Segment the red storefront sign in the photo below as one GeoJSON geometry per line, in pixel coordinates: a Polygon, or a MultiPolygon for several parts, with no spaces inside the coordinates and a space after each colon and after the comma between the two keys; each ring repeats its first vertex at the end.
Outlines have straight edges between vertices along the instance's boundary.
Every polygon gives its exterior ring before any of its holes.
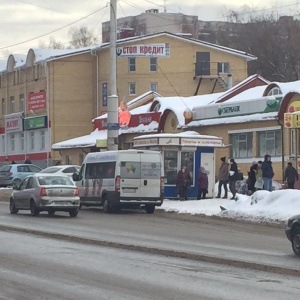
{"type": "MultiPolygon", "coordinates": [[[[128,128],[138,127],[140,125],[149,125],[151,122],[156,121],[158,124],[160,119],[161,113],[159,112],[152,112],[150,113],[144,113],[136,115],[131,115],[130,121],[128,125],[128,128]]],[[[94,129],[102,130],[106,130],[107,128],[107,118],[102,118],[104,119],[95,119],[94,122],[94,129]]]]}
{"type": "Polygon", "coordinates": [[[41,92],[34,93],[30,93],[28,96],[27,107],[28,111],[43,110],[47,109],[46,108],[46,93],[45,91],[41,91],[41,92]]]}

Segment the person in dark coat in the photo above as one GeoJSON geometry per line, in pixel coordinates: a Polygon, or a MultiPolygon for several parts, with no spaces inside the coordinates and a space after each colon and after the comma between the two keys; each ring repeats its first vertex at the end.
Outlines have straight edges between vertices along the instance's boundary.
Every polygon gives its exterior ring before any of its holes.
{"type": "Polygon", "coordinates": [[[253,161],[249,171],[248,174],[248,191],[252,192],[251,193],[252,195],[255,191],[256,174],[258,167],[258,163],[255,161],[253,161]]]}
{"type": "Polygon", "coordinates": [[[266,154],[261,168],[262,169],[262,173],[264,186],[264,190],[272,191],[272,179],[274,175],[271,159],[271,156],[268,154],[266,154]]]}
{"type": "Polygon", "coordinates": [[[229,161],[230,166],[229,175],[229,187],[231,194],[232,192],[232,196],[231,200],[235,199],[236,193],[236,182],[239,178],[237,177],[239,176],[238,171],[237,163],[235,162],[233,158],[232,157],[229,161]]]}
{"type": "Polygon", "coordinates": [[[221,190],[223,185],[225,193],[223,199],[227,199],[228,195],[228,191],[227,186],[229,173],[228,175],[228,168],[229,164],[226,161],[226,157],[221,157],[221,165],[219,171],[219,176],[218,193],[216,197],[216,198],[220,198],[221,196],[221,190]]]}
{"type": "Polygon", "coordinates": [[[202,199],[205,199],[208,192],[208,177],[206,171],[204,167],[201,167],[197,178],[198,188],[198,193],[197,200],[200,200],[202,196],[202,199]]]}
{"type": "Polygon", "coordinates": [[[27,157],[26,158],[24,162],[26,164],[32,164],[31,160],[27,157]]]}
{"type": "Polygon", "coordinates": [[[186,166],[182,166],[181,170],[178,172],[176,180],[176,185],[178,192],[180,200],[187,200],[187,192],[188,188],[191,184],[191,177],[189,173],[186,169],[186,166]]]}
{"type": "Polygon", "coordinates": [[[293,166],[291,162],[288,162],[288,165],[286,169],[285,168],[285,173],[284,178],[288,185],[288,189],[294,189],[294,184],[297,179],[298,181],[298,173],[296,169],[293,166]]]}

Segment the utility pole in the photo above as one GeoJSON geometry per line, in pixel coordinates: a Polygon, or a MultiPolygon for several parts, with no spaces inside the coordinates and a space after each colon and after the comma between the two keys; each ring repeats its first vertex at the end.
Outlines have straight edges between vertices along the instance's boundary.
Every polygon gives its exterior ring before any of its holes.
{"type": "Polygon", "coordinates": [[[118,101],[117,90],[116,59],[117,59],[116,52],[117,30],[117,0],[110,0],[110,81],[109,88],[110,96],[108,96],[107,124],[107,150],[118,150],[118,137],[119,133],[118,112],[118,101]]]}

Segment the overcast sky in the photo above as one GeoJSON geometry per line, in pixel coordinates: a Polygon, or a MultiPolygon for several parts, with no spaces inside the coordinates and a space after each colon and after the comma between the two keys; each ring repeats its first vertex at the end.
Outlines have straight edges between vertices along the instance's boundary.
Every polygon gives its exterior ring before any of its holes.
{"type": "MultiPolygon", "coordinates": [[[[6,59],[9,53],[27,53],[31,47],[38,47],[40,41],[45,41],[48,45],[50,37],[52,37],[68,46],[69,37],[68,32],[71,26],[75,27],[86,26],[101,38],[101,23],[109,20],[109,0],[4,0],[0,0],[0,59],[6,59]]],[[[208,1],[194,0],[185,1],[173,0],[118,0],[117,13],[117,17],[122,17],[141,14],[147,9],[156,8],[161,12],[166,8],[168,13],[174,13],[179,12],[189,15],[198,15],[199,19],[210,21],[226,21],[226,15],[230,10],[241,11],[243,6],[246,5],[253,11],[260,10],[264,13],[270,13],[273,11],[278,16],[286,14],[293,15],[299,14],[300,6],[297,5],[295,0],[287,0],[283,1],[271,0],[265,0],[262,5],[262,0],[243,1],[245,0],[212,0],[208,1]]]]}

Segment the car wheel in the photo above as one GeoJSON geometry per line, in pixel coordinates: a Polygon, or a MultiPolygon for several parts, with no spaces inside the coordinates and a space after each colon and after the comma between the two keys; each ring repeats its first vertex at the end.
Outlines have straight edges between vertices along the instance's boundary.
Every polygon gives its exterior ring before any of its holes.
{"type": "Polygon", "coordinates": [[[17,214],[19,210],[16,208],[14,200],[11,198],[10,201],[10,206],[9,207],[11,215],[12,214],[17,214]]]}
{"type": "Polygon", "coordinates": [[[73,209],[69,211],[69,213],[70,217],[76,217],[78,215],[79,209],[80,208],[76,209],[73,209]]]}
{"type": "Polygon", "coordinates": [[[300,257],[300,227],[296,227],[293,231],[292,238],[292,248],[295,254],[300,257]]]}
{"type": "Polygon", "coordinates": [[[112,210],[107,198],[106,197],[105,195],[103,202],[103,212],[106,213],[110,213],[112,210]]]}
{"type": "Polygon", "coordinates": [[[32,216],[36,216],[39,215],[39,212],[36,205],[35,201],[32,199],[30,202],[30,211],[32,216]]]}
{"type": "Polygon", "coordinates": [[[55,210],[49,210],[48,213],[49,216],[53,216],[55,214],[55,210]]]}
{"type": "Polygon", "coordinates": [[[155,210],[155,206],[153,205],[145,205],[145,209],[148,215],[149,214],[153,214],[155,210]]]}

